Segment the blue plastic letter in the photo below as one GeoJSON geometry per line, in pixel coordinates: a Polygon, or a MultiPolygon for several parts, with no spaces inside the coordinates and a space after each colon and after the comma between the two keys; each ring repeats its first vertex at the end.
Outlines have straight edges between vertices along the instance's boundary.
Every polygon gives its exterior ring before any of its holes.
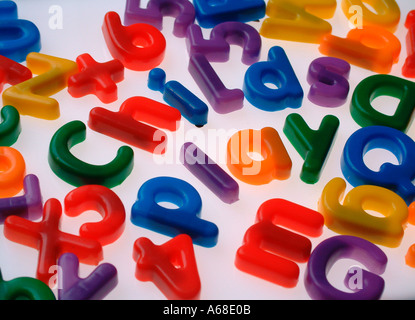
{"type": "Polygon", "coordinates": [[[304,94],[302,88],[283,48],[275,46],[269,50],[268,57],[268,61],[257,62],[249,67],[245,75],[243,90],[246,98],[253,106],[266,111],[276,111],[284,109],[288,107],[297,108],[301,106],[304,94]],[[271,88],[265,84],[271,83],[277,86],[277,89],[271,88]]]}
{"type": "Polygon", "coordinates": [[[202,205],[201,197],[195,188],[185,181],[177,178],[169,177],[158,177],[146,181],[141,187],[138,192],[138,199],[134,204],[131,211],[131,220],[133,224],[173,237],[182,233],[188,234],[192,239],[194,243],[206,247],[212,247],[216,245],[218,236],[218,229],[215,224],[199,218],[202,205]],[[157,204],[161,202],[168,202],[177,205],[179,208],[167,208],[157,204]]]}
{"type": "Polygon", "coordinates": [[[341,167],[343,174],[350,184],[354,186],[365,185],[367,184],[380,186],[391,190],[395,192],[399,195],[409,204],[415,200],[415,186],[411,183],[415,178],[415,143],[411,138],[401,131],[396,129],[384,126],[370,126],[359,129],[351,135],[345,145],[341,159],[341,167]],[[395,165],[390,163],[384,163],[377,172],[373,171],[367,167],[364,161],[364,156],[370,149],[380,148],[385,149],[393,153],[399,161],[399,165],[395,165]]]}

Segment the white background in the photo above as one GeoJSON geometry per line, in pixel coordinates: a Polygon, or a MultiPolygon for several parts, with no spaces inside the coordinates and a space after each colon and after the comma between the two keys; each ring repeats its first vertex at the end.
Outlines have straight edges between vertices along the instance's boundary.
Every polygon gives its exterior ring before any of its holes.
{"type": "MultiPolygon", "coordinates": [[[[300,264],[300,280],[295,288],[287,289],[239,271],[234,265],[235,253],[241,244],[245,232],[254,222],[257,209],[265,201],[272,198],[282,198],[316,210],[319,197],[326,183],[335,177],[341,177],[340,158],[343,147],[349,135],[359,128],[350,116],[349,103],[351,94],[358,83],[373,73],[352,65],[349,100],[341,107],[332,109],[316,106],[307,100],[309,86],[306,80],[308,67],[314,59],[321,56],[317,45],[283,41],[263,38],[261,60],[266,60],[269,48],[276,45],[284,47],[305,93],[302,107],[270,113],[255,108],[246,101],[243,109],[226,115],[220,115],[210,110],[208,124],[197,131],[186,119],[182,120],[181,132],[187,132],[186,141],[194,140],[203,150],[212,142],[207,139],[209,130],[224,129],[226,133],[248,128],[259,129],[270,125],[278,131],[293,162],[291,178],[284,181],[275,180],[268,185],[252,186],[239,181],[240,200],[230,206],[222,202],[174,158],[174,154],[184,141],[179,136],[170,146],[169,155],[173,157],[173,163],[161,165],[157,164],[150,153],[134,148],[135,164],[133,172],[121,185],[113,188],[125,205],[127,219],[125,233],[114,243],[104,247],[104,262],[113,263],[117,269],[119,281],[117,287],[105,298],[110,299],[166,299],[152,282],[140,282],[135,277],[135,263],[132,258],[133,242],[140,237],[147,237],[159,245],[169,240],[167,236],[133,225],[130,221],[130,211],[140,187],[145,181],[154,177],[166,175],[186,180],[198,190],[203,200],[202,218],[215,223],[219,229],[219,240],[214,248],[194,247],[202,287],[200,299],[309,299],[304,287],[303,278],[306,264],[300,264]],[[332,114],[339,118],[340,126],[331,152],[319,182],[313,185],[304,184],[299,177],[303,161],[282,132],[286,116],[293,112],[299,112],[311,128],[317,128],[325,115],[332,114]],[[204,134],[195,136],[195,131],[204,134]]],[[[117,11],[123,20],[125,1],[96,0],[83,1],[79,0],[22,0],[18,1],[19,18],[33,21],[41,31],[42,53],[73,60],[82,53],[90,53],[95,60],[102,62],[112,59],[103,38],[101,28],[105,12],[117,11]],[[62,29],[51,29],[49,23],[52,16],[48,9],[55,5],[62,7],[62,29]]],[[[59,119],[51,121],[21,116],[22,132],[17,142],[12,146],[23,154],[27,168],[27,174],[32,173],[39,177],[43,199],[56,198],[62,202],[66,194],[74,188],[54,175],[47,162],[48,148],[51,137],[62,125],[73,120],[81,120],[86,124],[90,109],[99,105],[116,112],[122,102],[133,96],[144,96],[163,102],[161,94],[147,89],[147,72],[136,72],[125,69],[125,81],[118,84],[119,101],[105,105],[92,95],[77,99],[71,97],[66,89],[53,96],[60,104],[61,115],[59,119]]],[[[405,265],[404,257],[409,246],[415,242],[415,226],[408,225],[401,246],[391,249],[380,246],[390,259],[383,277],[387,281],[383,299],[403,299],[415,297],[415,270],[405,265]]],[[[173,18],[165,17],[162,31],[167,41],[166,57],[160,66],[167,72],[167,80],[177,80],[205,101],[204,97],[187,71],[188,57],[184,39],[172,36],[173,18]]],[[[10,241],[0,235],[0,267],[5,280],[26,276],[35,277],[38,251],[10,241]]],[[[82,160],[95,164],[104,164],[113,159],[117,150],[123,143],[88,129],[86,140],[73,148],[72,152],[82,160]]],[[[242,49],[232,45],[230,62],[212,64],[227,88],[242,88],[244,73],[248,67],[240,62],[242,49]]],[[[391,74],[399,76],[406,56],[405,38],[407,33],[404,22],[412,1],[400,0],[401,22],[395,34],[402,42],[402,50],[399,62],[394,66],[391,74]]],[[[95,212],[87,212],[75,219],[62,215],[61,230],[77,234],[80,225],[87,221],[100,221],[100,215],[95,212]]],[[[344,289],[342,283],[348,266],[356,265],[355,261],[344,260],[335,264],[329,274],[329,280],[339,288],[344,289]]],[[[339,2],[334,17],[329,20],[333,27],[333,34],[344,37],[350,29],[339,2]]],[[[385,150],[373,150],[364,158],[373,169],[386,161],[397,163],[396,158],[385,150]]],[[[394,99],[382,97],[375,100],[374,104],[385,113],[392,114],[397,103],[394,99]]],[[[216,160],[226,170],[224,154],[227,139],[222,139],[217,148],[219,156],[216,160]]],[[[322,237],[312,239],[313,247],[326,238],[337,235],[325,227],[322,237]]],[[[95,267],[81,264],[79,276],[86,277],[95,267]]],[[[249,23],[259,30],[262,21],[249,23]]],[[[414,131],[411,127],[407,134],[414,138],[414,131]]],[[[206,38],[211,30],[204,30],[206,38]]],[[[346,193],[352,188],[349,184],[346,193]]],[[[148,3],[144,0],[142,6],[148,3]]]]}

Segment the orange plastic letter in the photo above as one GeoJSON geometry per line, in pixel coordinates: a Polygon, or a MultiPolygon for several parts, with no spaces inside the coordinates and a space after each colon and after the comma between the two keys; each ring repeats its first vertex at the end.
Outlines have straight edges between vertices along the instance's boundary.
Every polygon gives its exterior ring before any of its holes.
{"type": "Polygon", "coordinates": [[[401,44],[398,38],[392,33],[383,28],[374,26],[368,26],[361,29],[353,29],[349,31],[346,38],[341,38],[330,34],[323,37],[319,49],[322,54],[338,58],[345,60],[351,64],[382,74],[386,74],[390,72],[393,65],[398,62],[401,49],[401,44]]]}
{"type": "Polygon", "coordinates": [[[5,198],[14,196],[22,190],[23,186],[23,182],[26,170],[25,163],[24,159],[20,152],[13,148],[9,147],[0,147],[0,171],[1,169],[0,178],[0,198],[5,198]]]}
{"type": "Polygon", "coordinates": [[[232,174],[240,180],[253,185],[259,185],[266,184],[275,179],[282,180],[287,179],[291,173],[292,162],[278,133],[274,128],[267,127],[260,130],[247,129],[238,132],[233,135],[228,142],[227,149],[227,165],[232,174]],[[254,160],[248,153],[256,153],[261,156],[264,160],[254,160]]]}

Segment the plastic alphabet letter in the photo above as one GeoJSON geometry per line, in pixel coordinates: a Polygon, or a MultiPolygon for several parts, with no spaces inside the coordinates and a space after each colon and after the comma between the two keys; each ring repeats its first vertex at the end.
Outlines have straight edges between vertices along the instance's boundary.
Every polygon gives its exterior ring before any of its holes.
{"type": "Polygon", "coordinates": [[[377,244],[383,245],[389,247],[397,247],[401,242],[408,218],[408,209],[404,200],[394,192],[384,188],[372,185],[363,185],[353,188],[344,198],[342,205],[339,201],[346,188],[346,182],[341,178],[334,178],[325,186],[318,204],[319,212],[324,215],[326,227],[340,234],[346,234],[360,237],[377,244]],[[383,215],[382,217],[375,216],[370,214],[365,210],[370,210],[375,211],[383,215]]]}
{"type": "Polygon", "coordinates": [[[343,12],[350,21],[352,14],[350,8],[353,6],[359,6],[362,10],[361,14],[362,16],[362,27],[369,26],[378,26],[386,29],[392,32],[396,30],[400,20],[400,9],[398,5],[395,0],[342,0],[341,5],[343,12]],[[369,4],[375,9],[376,13],[373,12],[366,7],[365,3],[369,4]]]}
{"type": "Polygon", "coordinates": [[[356,123],[363,127],[375,125],[391,127],[401,131],[406,132],[412,120],[412,116],[415,108],[415,98],[412,93],[415,89],[415,83],[408,80],[390,75],[372,75],[361,81],[356,87],[352,96],[350,107],[351,114],[356,123]],[[375,98],[381,96],[390,96],[400,100],[395,112],[393,115],[386,115],[373,108],[371,104],[375,98]]]}
{"type": "Polygon", "coordinates": [[[20,277],[5,282],[0,271],[0,300],[4,301],[5,300],[56,300],[55,296],[53,292],[46,284],[39,280],[34,278],[28,277],[20,277]]]}
{"type": "Polygon", "coordinates": [[[149,72],[148,79],[148,85],[149,89],[163,93],[163,98],[165,102],[179,111],[181,115],[191,123],[198,127],[204,126],[208,120],[208,113],[209,109],[206,103],[204,102],[189,90],[177,81],[173,80],[166,82],[166,74],[164,70],[159,68],[154,68],[149,72]]]}
{"type": "Polygon", "coordinates": [[[210,63],[211,62],[224,62],[229,61],[230,45],[235,44],[241,46],[243,50],[241,61],[246,65],[250,65],[259,60],[262,44],[261,38],[257,30],[250,25],[240,22],[231,21],[221,23],[217,25],[212,29],[208,40],[204,39],[200,26],[194,24],[188,28],[186,42],[187,48],[190,56],[189,71],[203,93],[216,112],[223,114],[238,110],[243,107],[244,93],[239,89],[227,89],[222,82],[210,63]]]}
{"type": "Polygon", "coordinates": [[[350,87],[348,80],[351,67],[349,63],[341,59],[330,57],[321,57],[312,61],[308,70],[307,79],[311,87],[308,95],[308,99],[315,104],[324,107],[338,107],[342,105],[346,102],[350,87]]]}
{"type": "Polygon", "coordinates": [[[93,130],[114,138],[141,149],[154,153],[164,153],[167,142],[167,135],[162,131],[150,125],[154,125],[172,131],[176,131],[180,123],[181,116],[178,110],[162,103],[143,97],[136,96],[128,98],[121,106],[119,112],[113,112],[104,108],[98,107],[92,109],[89,115],[88,126],[93,130]]]}
{"type": "Polygon", "coordinates": [[[304,94],[301,86],[293,69],[283,48],[275,46],[268,51],[268,61],[264,61],[258,62],[250,66],[246,72],[244,80],[243,91],[247,100],[255,107],[265,111],[278,111],[287,108],[298,108],[301,106],[304,94]],[[279,87],[275,89],[268,87],[266,83],[271,83],[279,87]]]}
{"type": "Polygon", "coordinates": [[[182,147],[180,154],[181,161],[188,170],[200,180],[219,198],[224,202],[230,204],[239,200],[239,187],[237,182],[224,170],[192,142],[186,142],[182,147]]]}
{"type": "Polygon", "coordinates": [[[21,153],[17,150],[11,147],[0,147],[0,166],[2,170],[0,173],[0,198],[5,198],[14,196],[19,193],[22,189],[26,170],[26,166],[25,161],[21,153]]]}
{"type": "Polygon", "coordinates": [[[327,34],[322,38],[319,49],[322,54],[342,59],[353,65],[370,70],[377,73],[386,74],[390,72],[393,65],[399,61],[399,57],[401,50],[401,45],[400,41],[394,34],[383,28],[374,26],[367,26],[360,29],[354,29],[350,30],[345,38],[340,38],[331,34],[327,34]]]}
{"type": "Polygon", "coordinates": [[[0,34],[2,34],[2,39],[0,42],[0,55],[2,55],[17,62],[21,62],[25,61],[28,54],[32,52],[39,52],[41,48],[40,33],[36,25],[29,21],[28,20],[18,19],[18,12],[16,3],[12,1],[0,1],[0,34]]]}
{"type": "Polygon", "coordinates": [[[288,230],[286,228],[299,232],[312,237],[317,237],[321,235],[323,230],[324,222],[322,215],[315,211],[282,199],[270,199],[262,204],[258,210],[256,218],[256,223],[247,230],[245,234],[243,244],[237,251],[235,262],[236,267],[240,270],[285,287],[294,287],[298,284],[299,268],[296,262],[301,263],[307,262],[311,252],[312,243],[309,239],[301,235],[288,230]]]}
{"type": "Polygon", "coordinates": [[[173,32],[174,36],[182,38],[185,37],[187,29],[195,20],[195,9],[191,2],[187,0],[150,0],[145,9],[140,8],[141,0],[127,0],[124,18],[125,25],[129,25],[137,23],[146,23],[155,27],[161,31],[163,24],[163,16],[171,16],[175,17],[173,32]]]}
{"type": "Polygon", "coordinates": [[[88,210],[93,210],[99,212],[103,218],[101,221],[93,223],[86,223],[81,226],[79,232],[80,236],[87,239],[92,239],[100,242],[102,246],[115,242],[121,235],[125,228],[125,223],[126,215],[124,206],[118,195],[108,188],[100,185],[87,185],[76,188],[67,194],[64,201],[64,206],[66,215],[73,217],[77,216],[88,210]]]}
{"type": "Polygon", "coordinates": [[[340,123],[337,117],[330,115],[324,117],[318,129],[319,130],[311,130],[300,114],[291,114],[287,116],[283,130],[285,134],[295,148],[304,160],[304,162],[300,176],[302,181],[311,184],[318,182],[323,168],[326,162],[338,128],[340,123]]]}
{"type": "Polygon", "coordinates": [[[231,0],[222,0],[218,1],[206,0],[194,0],[193,3],[195,8],[197,23],[203,28],[211,28],[223,22],[230,21],[248,22],[262,19],[265,15],[266,4],[264,0],[251,0],[247,1],[231,0]]]}
{"type": "Polygon", "coordinates": [[[0,114],[1,121],[0,126],[0,146],[6,146],[10,147],[16,142],[21,132],[20,114],[13,106],[7,105],[1,109],[0,114]]]}
{"type": "Polygon", "coordinates": [[[346,180],[354,187],[361,185],[374,185],[383,187],[393,191],[403,198],[408,205],[415,200],[415,187],[412,182],[415,178],[415,168],[413,164],[415,160],[415,142],[408,136],[404,133],[396,129],[382,126],[370,126],[359,129],[350,136],[345,145],[341,158],[341,169],[346,180]],[[364,159],[364,155],[370,150],[376,148],[385,149],[394,154],[399,161],[399,165],[395,165],[388,162],[381,164],[379,171],[373,171],[366,166],[364,159]]]}
{"type": "Polygon", "coordinates": [[[336,6],[336,0],[273,0],[269,0],[267,4],[266,13],[268,17],[264,20],[260,29],[260,34],[267,38],[310,43],[320,43],[322,37],[327,34],[331,34],[332,26],[326,21],[322,19],[330,19],[334,14],[336,6]]]}
{"type": "Polygon", "coordinates": [[[90,94],[94,94],[104,103],[110,103],[116,101],[118,97],[117,92],[117,87],[116,83],[121,82],[124,78],[124,65],[118,60],[113,60],[103,63],[97,63],[89,54],[85,53],[77,57],[76,61],[78,65],[79,72],[68,78],[68,91],[72,97],[78,98],[90,94]]]}
{"type": "Polygon", "coordinates": [[[216,245],[218,236],[218,227],[213,223],[199,218],[202,205],[202,201],[200,196],[196,189],[186,181],[177,178],[169,177],[157,177],[147,181],[139,188],[137,200],[132,207],[131,212],[131,222],[136,225],[170,236],[175,236],[182,233],[188,234],[192,239],[195,244],[206,247],[212,247],[216,245]],[[164,207],[159,204],[161,202],[168,202],[176,205],[179,207],[174,209],[164,207]]]}
{"type": "Polygon", "coordinates": [[[12,105],[18,110],[20,115],[27,115],[48,120],[54,120],[60,117],[59,105],[58,101],[48,96],[55,94],[67,87],[68,78],[76,72],[78,68],[76,62],[35,52],[31,52],[27,57],[27,67],[35,74],[39,75],[17,84],[7,89],[3,93],[3,105],[12,105]]]}
{"type": "Polygon", "coordinates": [[[70,150],[73,146],[85,140],[86,136],[86,128],[85,123],[75,120],[67,123],[57,130],[53,136],[50,143],[49,150],[48,161],[51,168],[54,173],[63,180],[70,184],[78,187],[87,184],[94,184],[103,185],[109,188],[119,185],[126,179],[133,169],[134,161],[133,162],[134,152],[129,146],[123,146],[118,149],[117,154],[113,160],[106,164],[100,165],[95,165],[84,162],[73,155],[70,150]]]}
{"type": "Polygon", "coordinates": [[[0,198],[0,223],[3,223],[6,218],[11,215],[15,215],[20,216],[29,220],[34,221],[42,216],[43,205],[39,182],[38,177],[32,174],[28,174],[30,175],[25,176],[23,182],[24,195],[20,196],[13,197],[7,198],[0,198]]]}
{"type": "Polygon", "coordinates": [[[15,61],[4,56],[0,56],[0,91],[2,91],[5,84],[15,85],[19,83],[27,80],[32,78],[32,72],[25,66],[15,61]]]}
{"type": "Polygon", "coordinates": [[[102,247],[99,242],[91,239],[87,239],[74,235],[60,231],[60,220],[62,213],[62,208],[60,202],[56,199],[52,198],[46,201],[43,210],[43,217],[41,221],[37,222],[30,221],[18,216],[10,216],[6,218],[4,225],[4,236],[11,241],[39,250],[36,278],[48,284],[51,276],[49,272],[51,266],[56,265],[58,259],[63,253],[70,252],[76,254],[82,263],[97,265],[103,258],[103,254],[102,247]]]}
{"type": "Polygon", "coordinates": [[[385,282],[379,275],[384,273],[387,263],[387,257],[381,249],[372,243],[362,238],[352,236],[342,235],[329,238],[321,242],[312,252],[307,265],[306,273],[304,279],[305,287],[310,297],[315,300],[379,300],[384,292],[385,282]],[[362,275],[363,277],[361,289],[354,292],[345,292],[334,287],[327,279],[327,274],[334,263],[341,258],[357,260],[370,270],[368,271],[363,269],[362,275]]]}
{"type": "Polygon", "coordinates": [[[192,240],[187,234],[180,234],[163,244],[158,246],[153,244],[148,238],[140,238],[135,241],[133,252],[133,258],[136,263],[136,278],[141,281],[152,281],[167,298],[171,300],[182,300],[199,299],[201,287],[201,284],[197,267],[192,240]]]}
{"type": "Polygon", "coordinates": [[[142,23],[138,23],[127,26],[122,25],[118,13],[111,11],[105,14],[102,30],[108,48],[113,58],[121,61],[125,68],[136,71],[142,71],[149,70],[159,65],[164,58],[166,46],[166,41],[162,33],[156,28],[148,24],[142,23]]]}
{"type": "Polygon", "coordinates": [[[411,10],[408,14],[405,24],[405,26],[408,30],[406,38],[407,57],[405,61],[404,65],[402,69],[402,73],[404,77],[415,78],[415,10],[411,10]]]}
{"type": "MultiPolygon", "coordinates": [[[[405,256],[405,260],[406,264],[412,268],[415,268],[415,244],[414,244],[409,247],[407,252],[405,256]]],[[[411,225],[415,225],[415,202],[413,202],[409,205],[408,210],[408,221],[411,225]]]]}
{"type": "Polygon", "coordinates": [[[76,255],[69,252],[61,255],[58,260],[58,264],[61,274],[58,273],[58,300],[102,300],[108,293],[114,289],[118,282],[117,271],[113,265],[108,263],[104,263],[95,268],[86,278],[80,278],[78,274],[79,268],[79,261],[76,255]]]}
{"type": "Polygon", "coordinates": [[[240,180],[246,183],[254,185],[260,185],[270,183],[273,179],[283,180],[287,179],[291,173],[292,163],[288,153],[277,131],[271,127],[267,127],[260,130],[247,129],[239,131],[230,138],[227,145],[227,164],[228,168],[233,175],[240,180]],[[263,160],[257,160],[252,158],[248,153],[256,153],[262,156],[263,160]]]}

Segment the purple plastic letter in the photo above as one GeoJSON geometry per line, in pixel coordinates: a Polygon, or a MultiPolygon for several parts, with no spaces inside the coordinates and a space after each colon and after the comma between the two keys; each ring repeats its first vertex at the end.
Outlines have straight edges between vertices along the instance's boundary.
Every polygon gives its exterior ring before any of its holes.
{"type": "Polygon", "coordinates": [[[241,22],[232,21],[220,23],[212,29],[209,40],[204,39],[200,26],[194,24],[189,27],[187,31],[186,43],[190,58],[188,70],[210,104],[217,113],[223,114],[232,112],[243,108],[244,96],[242,89],[227,89],[209,62],[225,62],[229,60],[230,50],[230,44],[240,45],[243,49],[241,61],[247,65],[253,64],[259,60],[262,45],[261,38],[257,30],[251,26],[241,22]]]}
{"type": "Polygon", "coordinates": [[[104,263],[100,265],[87,277],[83,279],[79,278],[78,274],[79,266],[79,261],[76,255],[72,253],[65,253],[60,256],[58,263],[59,268],[58,271],[58,300],[101,300],[118,284],[117,270],[112,264],[104,263]]]}
{"type": "Polygon", "coordinates": [[[187,142],[183,146],[180,153],[181,161],[188,170],[200,180],[215,194],[224,202],[230,204],[236,202],[239,198],[239,188],[238,183],[217,164],[211,159],[201,150],[197,146],[191,142],[187,142]]]}
{"type": "Polygon", "coordinates": [[[351,67],[349,63],[341,59],[333,57],[322,57],[314,60],[310,65],[307,77],[308,82],[311,86],[308,96],[309,100],[317,105],[327,107],[338,107],[344,104],[347,98],[350,87],[348,80],[351,67]]]}
{"type": "Polygon", "coordinates": [[[39,181],[37,176],[30,174],[24,177],[23,184],[24,195],[15,197],[5,198],[0,199],[0,223],[3,223],[6,218],[11,215],[17,215],[32,221],[36,220],[42,216],[43,207],[42,202],[42,198],[40,190],[39,181]]]}
{"type": "MultiPolygon", "coordinates": [[[[321,242],[312,252],[308,262],[305,277],[305,287],[310,297],[316,300],[376,300],[380,298],[383,292],[385,284],[384,280],[379,275],[385,271],[387,261],[387,257],[382,250],[372,243],[364,239],[358,237],[346,235],[332,237],[321,242]],[[327,274],[336,261],[342,258],[354,259],[364,264],[369,271],[363,270],[358,274],[362,277],[360,288],[351,288],[350,283],[345,285],[356,292],[346,292],[335,288],[327,279],[327,274]]],[[[344,281],[348,282],[353,276],[347,275],[344,281]]]]}
{"type": "Polygon", "coordinates": [[[162,31],[163,16],[171,16],[175,17],[173,32],[174,36],[182,38],[185,37],[187,29],[195,20],[195,12],[193,4],[187,0],[150,0],[147,5],[147,9],[140,8],[140,0],[127,0],[124,18],[124,25],[130,25],[136,23],[146,23],[152,25],[162,31]]]}

